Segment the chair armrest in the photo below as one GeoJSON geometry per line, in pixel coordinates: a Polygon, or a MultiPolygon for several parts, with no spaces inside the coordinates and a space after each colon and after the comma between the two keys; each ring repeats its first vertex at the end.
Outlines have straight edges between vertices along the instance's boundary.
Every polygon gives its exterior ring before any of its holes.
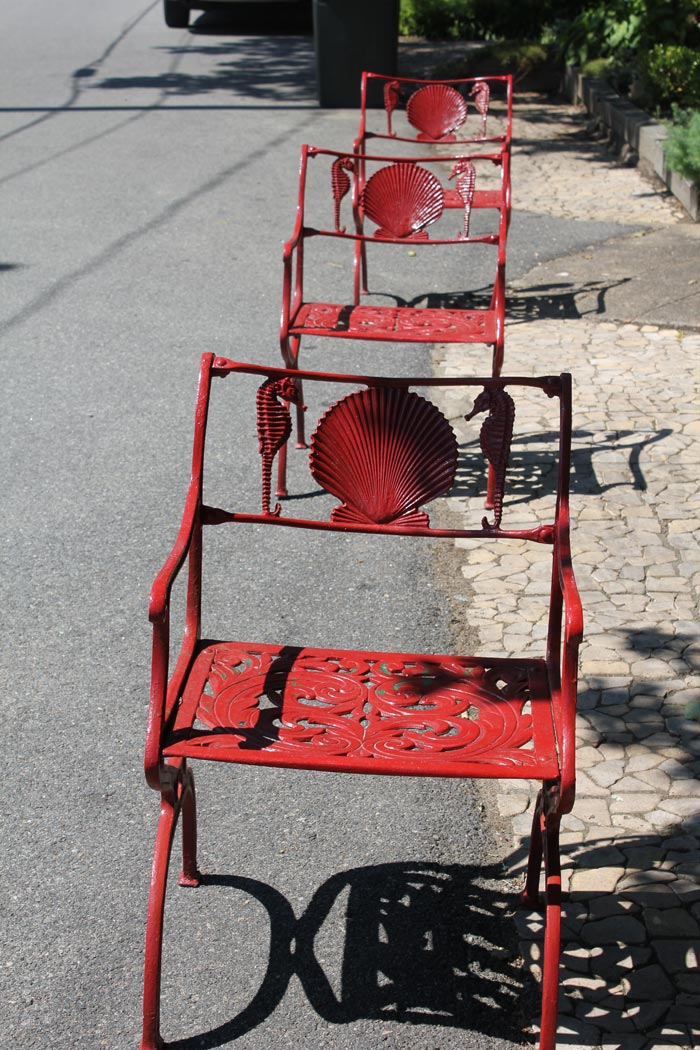
{"type": "Polygon", "coordinates": [[[557,569],[563,607],[563,640],[560,664],[560,737],[562,774],[560,812],[565,813],[570,811],[573,805],[575,789],[576,715],[578,666],[578,654],[583,632],[583,611],[571,560],[567,529],[559,538],[557,549],[557,569]]]}
{"type": "Polygon", "coordinates": [[[199,506],[199,484],[193,479],[190,486],[181,524],[175,543],[153,583],[150,594],[149,605],[149,619],[151,623],[163,623],[167,616],[171,590],[189,551],[197,518],[199,506]]]}
{"type": "Polygon", "coordinates": [[[185,630],[180,653],[172,678],[169,682],[170,650],[170,598],[172,588],[188,555],[192,552],[194,535],[200,514],[199,487],[193,478],[188,496],[181,526],[175,543],[153,584],[149,604],[149,619],[153,627],[150,698],[147,725],[145,757],[145,771],[148,784],[156,790],[163,790],[160,751],[163,729],[169,718],[199,633],[199,615],[198,600],[192,606],[191,593],[188,593],[185,630]]]}
{"type": "Polygon", "coordinates": [[[209,352],[202,355],[195,418],[191,477],[179,532],[174,545],[153,584],[149,604],[149,618],[153,626],[151,684],[145,760],[146,777],[149,785],[158,790],[163,789],[166,766],[162,766],[160,753],[163,730],[178,698],[182,682],[199,637],[201,613],[201,561],[202,479],[210,383],[214,371],[215,355],[209,352]],[[174,673],[169,682],[170,640],[170,599],[172,587],[187,557],[189,561],[184,638],[174,673]]]}

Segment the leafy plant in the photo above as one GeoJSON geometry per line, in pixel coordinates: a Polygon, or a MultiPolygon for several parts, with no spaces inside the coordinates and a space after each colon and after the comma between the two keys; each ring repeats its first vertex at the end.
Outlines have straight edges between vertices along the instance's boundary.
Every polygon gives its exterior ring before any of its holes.
{"type": "Polygon", "coordinates": [[[561,17],[573,16],[581,7],[581,0],[499,0],[498,4],[490,0],[400,0],[399,31],[401,35],[425,37],[429,39],[456,39],[489,40],[511,37],[535,39],[541,34],[543,27],[557,15],[561,17]]]}
{"type": "Polygon", "coordinates": [[[680,45],[658,44],[651,49],[645,71],[654,101],[658,104],[668,106],[674,102],[691,108],[700,108],[700,54],[695,49],[680,45]]]}
{"type": "Polygon", "coordinates": [[[700,6],[697,0],[614,0],[608,3],[597,0],[587,4],[572,20],[554,25],[554,34],[559,40],[563,56],[567,62],[580,65],[597,58],[613,58],[618,64],[633,63],[657,43],[687,44],[692,47],[698,40],[698,17],[700,6]]]}
{"type": "Polygon", "coordinates": [[[475,0],[401,0],[399,15],[399,34],[406,36],[420,36],[429,39],[467,39],[477,35],[475,12],[475,0]]]}
{"type": "Polygon", "coordinates": [[[671,170],[679,173],[692,182],[700,183],[700,110],[681,110],[678,106],[674,106],[674,123],[669,126],[664,148],[666,163],[671,170]]]}
{"type": "Polygon", "coordinates": [[[587,61],[581,68],[581,72],[585,75],[593,77],[609,78],[616,68],[615,60],[608,58],[597,58],[587,61]]]}

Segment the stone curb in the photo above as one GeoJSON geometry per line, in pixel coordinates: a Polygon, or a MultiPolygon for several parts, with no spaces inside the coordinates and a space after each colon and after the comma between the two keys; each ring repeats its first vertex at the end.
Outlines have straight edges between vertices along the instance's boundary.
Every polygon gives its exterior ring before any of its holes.
{"type": "Polygon", "coordinates": [[[665,126],[615,92],[604,79],[584,75],[577,68],[568,66],[564,72],[563,87],[565,95],[575,104],[582,105],[609,130],[618,149],[629,157],[636,155],[640,167],[662,179],[694,221],[700,221],[700,187],[677,173],[669,170],[666,164],[663,143],[667,133],[665,126]]]}

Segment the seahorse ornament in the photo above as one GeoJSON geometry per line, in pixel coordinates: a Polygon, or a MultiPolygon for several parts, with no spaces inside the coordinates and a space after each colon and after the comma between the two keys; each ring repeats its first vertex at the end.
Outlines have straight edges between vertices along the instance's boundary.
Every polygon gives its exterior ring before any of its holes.
{"type": "Polygon", "coordinates": [[[274,510],[270,510],[272,464],[276,454],[288,440],[292,430],[291,415],[288,406],[290,402],[301,406],[300,390],[296,381],[288,376],[280,379],[268,378],[257,391],[256,398],[257,428],[259,443],[259,451],[262,458],[262,514],[278,516],[282,507],[277,503],[274,510]]]}
{"type": "Polygon", "coordinates": [[[487,82],[480,80],[472,86],[469,97],[473,97],[475,107],[481,116],[482,120],[482,125],[480,137],[483,140],[486,136],[486,124],[490,98],[490,88],[487,82]]]}
{"type": "Polygon", "coordinates": [[[464,158],[457,162],[448,178],[457,177],[456,190],[464,205],[464,221],[463,232],[459,235],[461,239],[467,239],[469,235],[470,218],[475,188],[476,172],[474,165],[470,160],[464,158]]]}
{"type": "Polygon", "coordinates": [[[515,412],[514,402],[508,393],[502,388],[483,389],[476,399],[471,412],[464,417],[468,421],[482,412],[488,411],[488,415],[482,424],[480,432],[480,446],[493,472],[493,487],[494,521],[490,524],[485,516],[482,520],[482,528],[486,530],[496,530],[500,528],[502,513],[506,472],[509,458],[515,412]]]}
{"type": "Polygon", "coordinates": [[[331,168],[331,185],[334,204],[334,213],[335,231],[339,233],[345,233],[345,227],[340,228],[340,208],[341,202],[347,193],[350,187],[350,180],[345,171],[355,172],[355,167],[354,162],[348,157],[342,157],[334,161],[331,168]]]}
{"type": "Polygon", "coordinates": [[[384,105],[387,116],[387,134],[391,137],[395,137],[395,133],[392,130],[391,118],[393,112],[401,100],[401,89],[398,81],[394,80],[387,82],[384,86],[384,105]]]}

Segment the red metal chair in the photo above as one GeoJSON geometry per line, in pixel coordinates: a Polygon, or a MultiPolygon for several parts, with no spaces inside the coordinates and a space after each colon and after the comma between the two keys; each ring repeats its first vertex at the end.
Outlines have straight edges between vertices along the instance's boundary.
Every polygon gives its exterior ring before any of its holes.
{"type": "MultiPolygon", "coordinates": [[[[283,254],[283,295],[280,338],[283,360],[288,367],[296,369],[303,337],[317,337],[419,343],[452,342],[489,344],[492,348],[491,373],[497,377],[502,370],[505,309],[506,243],[510,205],[509,155],[501,152],[454,157],[393,158],[350,155],[305,145],[301,152],[299,192],[295,228],[283,254]],[[405,255],[405,245],[422,252],[440,246],[461,246],[460,253],[474,245],[491,246],[490,259],[479,273],[483,278],[480,297],[464,306],[416,305],[399,282],[382,291],[379,303],[360,304],[360,293],[369,294],[366,282],[366,250],[369,243],[405,255]],[[458,228],[445,217],[446,231],[436,225],[444,209],[445,189],[438,176],[457,178],[456,192],[464,212],[458,228]],[[333,242],[337,249],[349,248],[349,257],[339,254],[333,270],[325,258],[310,267],[306,254],[309,241],[317,248],[320,241],[333,242]],[[324,274],[354,275],[347,296],[329,295],[321,288],[308,291],[311,276],[318,287],[324,274]],[[470,232],[469,221],[473,209],[495,209],[491,231],[477,235],[470,232]],[[499,177],[496,188],[479,190],[478,166],[498,169],[499,177]],[[311,224],[309,212],[330,189],[333,200],[333,225],[328,225],[332,209],[327,203],[318,223],[311,224]],[[348,222],[342,223],[343,201],[353,187],[348,208],[348,222]],[[313,175],[321,190],[310,190],[311,166],[313,175]],[[367,231],[368,220],[377,226],[373,234],[367,231]],[[395,299],[389,306],[386,297],[395,299]]],[[[277,495],[286,496],[284,452],[280,458],[277,495]]],[[[297,446],[305,447],[303,414],[297,411],[297,446]]],[[[464,259],[456,259],[454,268],[458,278],[464,259]]],[[[426,284],[433,287],[433,275],[425,270],[426,284]]]]}
{"type": "MultiPolygon", "coordinates": [[[[459,208],[463,213],[463,224],[457,239],[469,240],[471,210],[494,209],[505,214],[505,234],[509,229],[511,213],[510,154],[463,153],[458,156],[402,159],[356,153],[352,157],[332,151],[323,151],[337,158],[333,163],[332,186],[335,210],[335,228],[339,231],[340,205],[350,183],[349,171],[353,174],[353,209],[356,233],[364,234],[366,217],[374,219],[379,227],[372,235],[380,239],[428,239],[427,227],[441,215],[444,209],[459,208]],[[444,168],[448,183],[454,178],[454,185],[447,185],[443,178],[441,187],[436,186],[438,172],[425,173],[427,167],[444,168]],[[483,183],[484,166],[498,168],[497,179],[492,174],[487,186],[483,183]],[[389,221],[389,229],[381,229],[381,223],[389,221]]],[[[366,241],[356,242],[355,301],[359,303],[359,294],[369,294],[367,282],[366,241]]]]}
{"type": "Polygon", "coordinates": [[[366,153],[368,140],[374,138],[431,145],[449,143],[451,151],[460,152],[454,146],[491,143],[504,150],[510,150],[512,136],[513,76],[507,75],[431,80],[389,76],[366,71],[362,73],[361,92],[361,121],[354,148],[355,152],[366,153]],[[385,113],[385,127],[373,120],[373,109],[381,99],[385,113]],[[469,117],[470,105],[475,110],[476,124],[469,117]]]}
{"type": "MultiPolygon", "coordinates": [[[[240,364],[207,353],[202,360],[196,412],[192,475],[178,538],[152,588],[149,616],[153,626],[153,663],[145,761],[147,781],[161,796],[148,909],[142,1050],[160,1049],[160,984],[166,880],[177,821],[182,818],[183,886],[198,886],[194,782],[189,764],[192,759],[288,768],[291,785],[294,769],[427,777],[532,779],[542,785],[535,810],[525,890],[526,902],[536,904],[543,854],[545,874],[545,931],[540,1050],[553,1050],[556,1036],[560,910],[559,823],[574,799],[577,652],[582,630],[582,614],[570,556],[568,490],[571,408],[569,375],[527,379],[397,379],[313,373],[240,364]],[[547,640],[542,655],[514,658],[362,651],[304,647],[297,635],[275,644],[201,638],[202,557],[204,528],[228,524],[261,532],[261,526],[309,530],[325,536],[330,560],[341,533],[432,538],[436,542],[460,538],[485,545],[519,539],[552,547],[547,640]],[[206,431],[212,383],[227,379],[237,411],[257,412],[262,497],[260,507],[217,507],[204,502],[203,473],[206,431]],[[424,391],[447,386],[462,393],[465,420],[485,415],[478,440],[497,477],[494,515],[470,528],[434,528],[423,505],[450,491],[458,464],[457,437],[437,405],[412,391],[416,385],[424,391]],[[551,517],[534,526],[510,528],[503,520],[518,510],[507,505],[509,453],[518,401],[536,396],[558,413],[558,433],[551,456],[557,482],[551,517]],[[320,400],[329,384],[350,389],[322,415],[311,440],[309,465],[314,481],[339,501],[327,518],[285,516],[270,502],[272,461],[292,430],[288,402],[295,399],[299,377],[320,400]],[[169,666],[171,590],[185,562],[188,567],[184,636],[174,668],[169,666]],[[261,384],[251,392],[251,375],[261,384]]],[[[236,462],[247,452],[236,440],[236,462]]]]}

